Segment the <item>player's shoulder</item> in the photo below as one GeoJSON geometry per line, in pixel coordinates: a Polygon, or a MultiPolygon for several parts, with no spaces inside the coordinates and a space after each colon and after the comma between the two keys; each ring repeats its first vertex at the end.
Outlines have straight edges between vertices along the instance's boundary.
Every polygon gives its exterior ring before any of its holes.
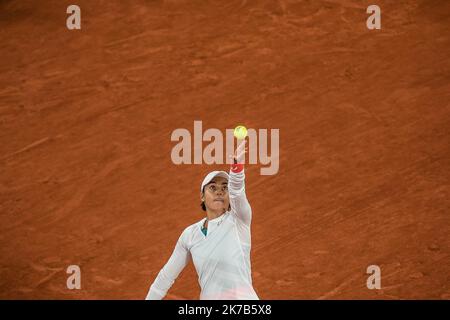
{"type": "Polygon", "coordinates": [[[195,229],[196,228],[200,225],[203,219],[201,220],[196,222],[188,226],[183,230],[182,234],[188,234],[192,233],[195,229]]]}
{"type": "Polygon", "coordinates": [[[182,232],[180,238],[186,242],[191,242],[192,239],[193,241],[193,236],[195,235],[198,228],[201,228],[201,226],[205,218],[202,218],[202,219],[186,227],[182,232]]]}

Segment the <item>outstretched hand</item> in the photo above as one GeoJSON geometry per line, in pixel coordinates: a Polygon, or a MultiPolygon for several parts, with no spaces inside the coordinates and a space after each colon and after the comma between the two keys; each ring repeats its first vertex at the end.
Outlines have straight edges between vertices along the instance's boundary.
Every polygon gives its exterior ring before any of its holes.
{"type": "Polygon", "coordinates": [[[245,161],[245,155],[247,151],[246,144],[246,139],[242,140],[236,149],[234,153],[234,155],[230,155],[230,156],[233,160],[233,163],[236,164],[243,164],[245,161]]]}

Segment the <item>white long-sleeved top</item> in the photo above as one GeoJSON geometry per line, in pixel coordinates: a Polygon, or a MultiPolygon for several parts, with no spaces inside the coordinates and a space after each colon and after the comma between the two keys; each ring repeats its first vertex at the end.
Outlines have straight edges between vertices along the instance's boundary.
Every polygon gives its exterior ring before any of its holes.
{"type": "Polygon", "coordinates": [[[237,173],[230,171],[228,185],[231,210],[214,219],[208,221],[208,229],[206,237],[201,230],[205,218],[191,225],[184,230],[178,240],[171,256],[159,273],[149,290],[145,300],[158,300],[162,299],[186,265],[192,260],[196,269],[201,290],[200,300],[241,299],[259,299],[252,285],[250,254],[251,244],[251,236],[250,229],[252,214],[251,208],[245,194],[245,175],[244,171],[237,173]]]}

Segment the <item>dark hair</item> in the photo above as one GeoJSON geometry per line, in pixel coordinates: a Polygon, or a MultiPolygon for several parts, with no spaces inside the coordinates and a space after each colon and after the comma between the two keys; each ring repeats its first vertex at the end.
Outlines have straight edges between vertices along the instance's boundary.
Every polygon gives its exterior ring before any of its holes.
{"type": "MultiPolygon", "coordinates": [[[[205,202],[203,200],[200,205],[200,207],[201,207],[203,211],[207,211],[206,210],[205,202]]],[[[204,190],[205,188],[209,183],[208,184],[204,186],[202,190],[202,194],[204,194],[204,190]]]]}

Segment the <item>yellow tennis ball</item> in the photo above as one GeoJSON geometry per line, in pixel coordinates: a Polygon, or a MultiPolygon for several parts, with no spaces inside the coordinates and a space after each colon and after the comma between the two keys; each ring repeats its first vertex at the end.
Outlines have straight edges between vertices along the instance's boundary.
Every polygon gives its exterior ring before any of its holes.
{"type": "Polygon", "coordinates": [[[238,139],[242,140],[243,139],[247,136],[247,128],[245,126],[239,125],[234,130],[234,136],[238,139]]]}

